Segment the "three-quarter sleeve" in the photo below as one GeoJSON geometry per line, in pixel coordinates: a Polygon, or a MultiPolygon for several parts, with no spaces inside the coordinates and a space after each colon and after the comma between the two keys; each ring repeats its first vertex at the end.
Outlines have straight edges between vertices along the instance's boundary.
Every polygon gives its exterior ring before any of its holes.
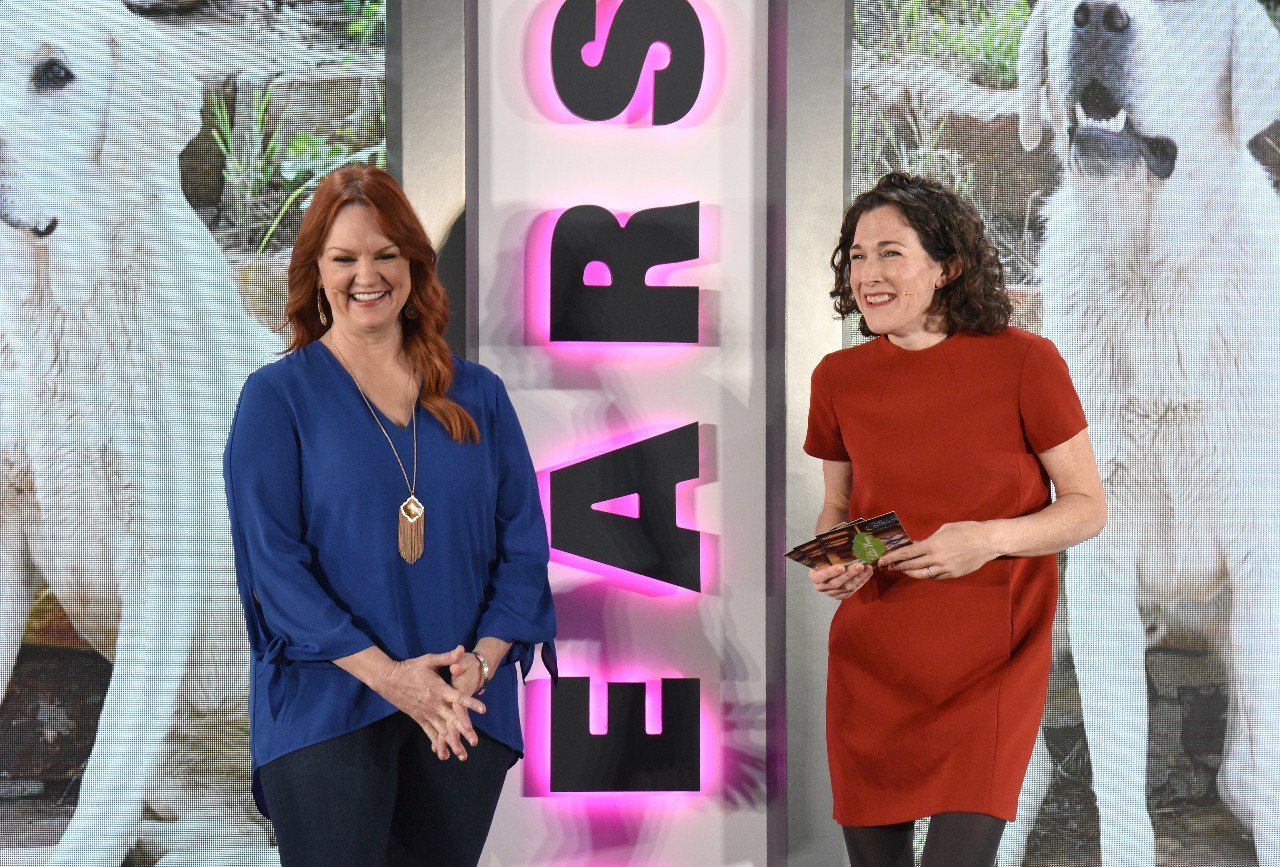
{"type": "Polygon", "coordinates": [[[809,455],[826,460],[846,462],[850,460],[841,435],[839,420],[836,413],[826,373],[826,359],[815,368],[811,378],[811,391],[807,434],[803,449],[809,455]]]}
{"type": "Polygon", "coordinates": [[[373,639],[353,623],[351,615],[321,585],[312,571],[312,552],[304,537],[299,440],[294,418],[271,383],[259,375],[250,376],[242,391],[224,456],[224,479],[231,522],[238,586],[255,655],[267,662],[291,661],[305,663],[330,662],[373,646],[373,639]]]}
{"type": "Polygon", "coordinates": [[[490,584],[486,605],[478,624],[477,637],[495,637],[513,644],[504,661],[517,662],[526,676],[532,664],[534,644],[544,643],[543,659],[554,675],[554,654],[552,642],[557,629],[548,577],[549,544],[533,463],[514,408],[500,380],[495,377],[494,420],[489,446],[493,451],[497,477],[495,525],[496,533],[496,552],[490,567],[490,584]]]}
{"type": "Polygon", "coordinates": [[[1053,343],[1042,338],[1034,341],[1025,355],[1019,385],[1019,407],[1026,438],[1035,453],[1040,454],[1065,442],[1087,427],[1085,415],[1065,361],[1053,343]]]}

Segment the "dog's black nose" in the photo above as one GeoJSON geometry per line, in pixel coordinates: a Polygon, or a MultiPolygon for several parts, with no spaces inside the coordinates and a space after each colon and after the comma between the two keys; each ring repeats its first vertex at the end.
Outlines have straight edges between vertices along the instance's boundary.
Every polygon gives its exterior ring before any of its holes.
{"type": "Polygon", "coordinates": [[[1090,26],[1101,27],[1116,34],[1124,32],[1131,25],[1131,20],[1127,12],[1116,3],[1104,2],[1081,2],[1074,10],[1073,19],[1075,26],[1082,29],[1090,26]]]}

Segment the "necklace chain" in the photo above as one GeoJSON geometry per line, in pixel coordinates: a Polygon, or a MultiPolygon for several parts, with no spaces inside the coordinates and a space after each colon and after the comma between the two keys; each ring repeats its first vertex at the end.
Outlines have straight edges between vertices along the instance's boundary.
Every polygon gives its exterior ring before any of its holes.
{"type": "Polygon", "coordinates": [[[336,340],[332,345],[335,352],[350,375],[373,419],[384,436],[390,447],[403,476],[411,498],[415,496],[418,473],[418,446],[416,430],[417,401],[415,399],[411,414],[412,435],[413,443],[413,473],[412,482],[398,451],[386,428],[378,417],[373,405],[361,386],[352,368],[336,345],[336,340]]]}

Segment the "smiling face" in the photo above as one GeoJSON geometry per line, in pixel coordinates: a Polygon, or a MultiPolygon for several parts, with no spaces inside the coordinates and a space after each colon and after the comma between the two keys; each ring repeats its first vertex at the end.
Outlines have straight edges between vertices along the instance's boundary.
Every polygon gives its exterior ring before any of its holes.
{"type": "Polygon", "coordinates": [[[882,206],[866,212],[858,220],[850,249],[849,280],[858,307],[869,330],[886,336],[896,345],[909,349],[921,349],[939,342],[946,336],[940,317],[928,315],[936,290],[954,276],[948,273],[949,267],[932,259],[922,246],[918,235],[896,207],[882,206]]]}
{"type": "Polygon", "coordinates": [[[384,234],[371,207],[361,204],[348,204],[338,211],[317,263],[327,302],[326,309],[331,311],[334,330],[353,338],[376,336],[391,329],[399,329],[399,315],[409,296],[411,283],[409,262],[397,245],[384,234]]]}

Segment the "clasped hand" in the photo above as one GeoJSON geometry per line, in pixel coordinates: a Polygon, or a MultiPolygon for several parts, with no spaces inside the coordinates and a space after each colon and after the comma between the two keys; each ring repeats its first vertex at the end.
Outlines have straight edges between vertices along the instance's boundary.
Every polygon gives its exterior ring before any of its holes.
{"type": "Polygon", "coordinates": [[[451,754],[465,761],[467,757],[466,745],[476,746],[479,740],[469,718],[469,712],[486,713],[486,706],[473,695],[479,689],[482,677],[478,660],[460,645],[448,653],[432,654],[392,663],[377,683],[377,692],[417,722],[428,736],[438,759],[447,760],[451,754]],[[450,669],[452,684],[446,682],[439,672],[446,668],[450,669]]]}
{"type": "Polygon", "coordinates": [[[972,573],[1000,554],[994,547],[988,526],[978,520],[943,524],[934,534],[922,541],[910,544],[885,554],[878,562],[878,568],[898,570],[911,577],[926,579],[946,579],[959,577],[972,573]]]}
{"type": "MultiPolygon", "coordinates": [[[[981,522],[967,521],[944,524],[929,538],[892,551],[880,558],[875,568],[897,570],[913,578],[926,579],[944,579],[958,577],[972,573],[1000,554],[992,545],[989,531],[981,522]]],[[[819,592],[841,601],[849,597],[871,579],[874,567],[857,561],[810,570],[809,578],[819,592]]]]}
{"type": "Polygon", "coordinates": [[[819,592],[841,601],[849,597],[869,581],[873,573],[873,567],[859,561],[854,561],[848,563],[829,566],[808,571],[809,578],[819,592]]]}

